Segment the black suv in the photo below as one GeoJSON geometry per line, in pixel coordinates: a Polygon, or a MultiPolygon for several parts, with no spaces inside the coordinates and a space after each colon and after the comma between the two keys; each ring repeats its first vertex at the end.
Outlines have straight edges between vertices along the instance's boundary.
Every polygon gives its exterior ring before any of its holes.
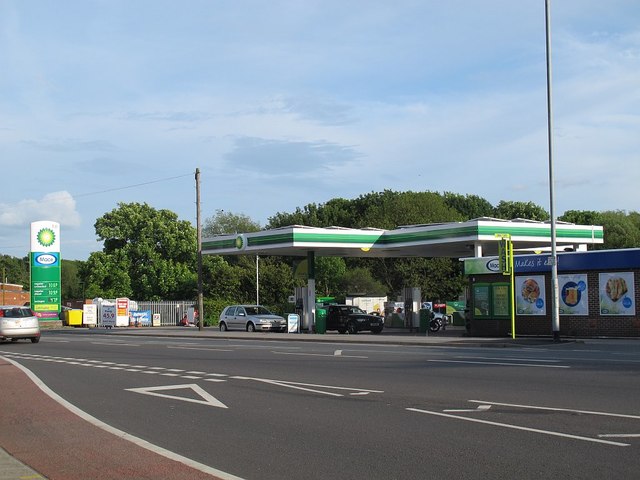
{"type": "Polygon", "coordinates": [[[379,334],[383,330],[384,324],[384,318],[380,316],[368,314],[358,307],[351,305],[330,305],[325,308],[327,312],[326,319],[326,330],[336,330],[341,334],[347,333],[355,334],[361,331],[370,331],[375,334],[379,334]]]}

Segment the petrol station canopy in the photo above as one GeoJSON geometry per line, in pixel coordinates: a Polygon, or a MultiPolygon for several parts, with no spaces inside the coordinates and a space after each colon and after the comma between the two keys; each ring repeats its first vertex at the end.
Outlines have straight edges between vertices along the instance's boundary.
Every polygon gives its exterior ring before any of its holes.
{"type": "MultiPolygon", "coordinates": [[[[318,256],[385,258],[412,257],[439,257],[460,258],[498,255],[499,236],[510,235],[514,251],[529,252],[549,251],[551,247],[551,226],[549,222],[541,222],[522,219],[505,220],[484,217],[462,222],[440,223],[404,226],[391,230],[368,228],[357,229],[338,227],[319,228],[297,225],[256,232],[219,235],[202,240],[202,254],[221,255],[245,255],[306,256],[311,252],[318,256]]],[[[581,251],[604,241],[602,226],[577,225],[557,221],[556,226],[556,244],[558,251],[581,251]]]]}

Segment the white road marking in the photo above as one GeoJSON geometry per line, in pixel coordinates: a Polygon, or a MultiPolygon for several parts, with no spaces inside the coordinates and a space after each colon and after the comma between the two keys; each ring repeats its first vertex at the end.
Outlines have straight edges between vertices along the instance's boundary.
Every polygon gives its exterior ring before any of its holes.
{"type": "Polygon", "coordinates": [[[215,407],[227,409],[228,407],[196,384],[184,384],[182,385],[175,385],[151,387],[132,388],[124,390],[147,395],[155,396],[177,400],[207,405],[215,407]],[[181,389],[191,389],[203,399],[201,400],[160,393],[156,392],[171,390],[178,390],[181,389]]]}
{"type": "Polygon", "coordinates": [[[177,377],[210,382],[225,382],[228,378],[242,380],[253,380],[278,386],[332,396],[340,397],[344,396],[343,394],[324,390],[336,390],[349,391],[349,395],[358,396],[368,395],[370,393],[384,393],[384,391],[355,388],[331,386],[287,381],[240,376],[230,376],[226,374],[216,373],[208,373],[196,371],[186,371],[182,369],[159,367],[149,367],[141,365],[133,366],[125,363],[103,362],[100,364],[92,363],[93,361],[86,360],[86,363],[81,363],[72,358],[61,359],[49,358],[40,355],[16,354],[9,352],[3,352],[9,354],[13,357],[24,358],[43,361],[50,361],[95,368],[104,368],[112,370],[121,370],[129,372],[160,375],[160,376],[177,377]],[[224,379],[218,378],[202,378],[205,377],[224,377],[224,379]],[[193,373],[198,375],[187,375],[193,373]]]}
{"type": "Polygon", "coordinates": [[[443,410],[443,412],[452,413],[473,412],[481,412],[488,411],[491,407],[491,405],[480,405],[475,409],[447,409],[443,410]]]}
{"type": "Polygon", "coordinates": [[[454,358],[469,359],[491,360],[504,361],[517,361],[528,362],[551,363],[559,363],[561,360],[547,360],[528,358],[523,358],[501,357],[494,357],[472,356],[457,356],[454,358]]]}
{"type": "Polygon", "coordinates": [[[334,356],[341,356],[342,354],[342,350],[335,350],[334,352],[334,356]]]}
{"type": "Polygon", "coordinates": [[[169,346],[166,347],[169,349],[174,349],[189,350],[210,351],[229,352],[233,352],[233,350],[216,348],[194,347],[169,346]]]}
{"type": "Polygon", "coordinates": [[[566,438],[583,441],[623,447],[628,446],[631,444],[596,439],[557,432],[538,429],[503,423],[494,422],[461,416],[413,408],[406,408],[409,411],[460,420],[477,423],[512,429],[536,433],[566,438]]]}
{"type": "Polygon", "coordinates": [[[118,429],[107,424],[90,415],[64,399],[54,392],[31,371],[17,362],[7,357],[1,357],[25,373],[44,393],[61,405],[85,420],[107,432],[112,434],[148,450],[198,470],[204,473],[210,474],[223,480],[243,480],[242,478],[208,466],[185,457],[153,444],[147,441],[118,429]]]}
{"type": "Polygon", "coordinates": [[[599,434],[598,437],[605,438],[640,438],[640,434],[599,434]]]}
{"type": "Polygon", "coordinates": [[[358,388],[344,387],[324,385],[313,384],[280,380],[267,379],[251,377],[232,377],[230,378],[245,380],[251,380],[289,388],[332,396],[340,397],[345,395],[337,393],[318,390],[318,388],[333,390],[351,391],[355,392],[359,395],[364,395],[370,393],[384,393],[383,391],[358,388]],[[305,388],[307,387],[315,387],[313,388],[305,388]]]}
{"type": "Polygon", "coordinates": [[[605,412],[572,409],[551,407],[545,407],[529,405],[512,404],[488,401],[474,400],[469,400],[469,402],[474,403],[489,404],[497,406],[502,406],[519,408],[549,411],[565,412],[605,416],[621,418],[626,418],[640,420],[640,416],[605,412]]]}
{"type": "Polygon", "coordinates": [[[96,345],[119,346],[140,346],[140,344],[129,343],[117,342],[100,342],[94,341],[89,343],[96,345]]]}
{"type": "Polygon", "coordinates": [[[370,357],[364,356],[350,355],[346,355],[338,354],[340,355],[332,354],[318,354],[312,353],[290,352],[284,352],[272,351],[271,353],[275,354],[284,355],[305,356],[328,357],[334,357],[338,356],[342,358],[355,358],[366,359],[370,357]]]}
{"type": "Polygon", "coordinates": [[[570,366],[560,365],[542,365],[534,364],[518,363],[496,362],[471,361],[449,360],[427,360],[427,362],[446,363],[474,364],[490,365],[503,366],[517,366],[528,367],[551,368],[571,368],[570,366]]]}

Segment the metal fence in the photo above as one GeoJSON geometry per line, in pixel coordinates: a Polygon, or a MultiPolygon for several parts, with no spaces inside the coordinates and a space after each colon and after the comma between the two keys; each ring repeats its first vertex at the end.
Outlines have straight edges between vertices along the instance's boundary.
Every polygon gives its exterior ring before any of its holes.
{"type": "MultiPolygon", "coordinates": [[[[147,310],[151,311],[152,319],[154,314],[159,314],[161,326],[175,326],[179,325],[181,320],[190,308],[194,308],[195,304],[194,300],[186,301],[136,301],[130,300],[130,310],[137,311],[143,311],[147,310]]],[[[115,304],[115,299],[105,299],[97,303],[98,307],[97,318],[98,326],[102,326],[102,303],[107,302],[111,304],[115,304]]]]}
{"type": "Polygon", "coordinates": [[[160,314],[161,326],[174,326],[179,325],[181,320],[185,314],[187,314],[188,309],[194,307],[194,301],[154,301],[144,302],[138,301],[138,310],[150,310],[152,314],[160,314]]]}

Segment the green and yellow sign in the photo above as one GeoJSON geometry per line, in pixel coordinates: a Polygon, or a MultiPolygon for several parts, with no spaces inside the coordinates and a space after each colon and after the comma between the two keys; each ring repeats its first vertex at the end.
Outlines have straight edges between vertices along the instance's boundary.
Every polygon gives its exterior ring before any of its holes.
{"type": "Polygon", "coordinates": [[[31,286],[31,308],[41,320],[58,320],[61,307],[61,271],[60,248],[60,227],[58,223],[50,221],[31,222],[31,250],[30,254],[31,286]]]}

